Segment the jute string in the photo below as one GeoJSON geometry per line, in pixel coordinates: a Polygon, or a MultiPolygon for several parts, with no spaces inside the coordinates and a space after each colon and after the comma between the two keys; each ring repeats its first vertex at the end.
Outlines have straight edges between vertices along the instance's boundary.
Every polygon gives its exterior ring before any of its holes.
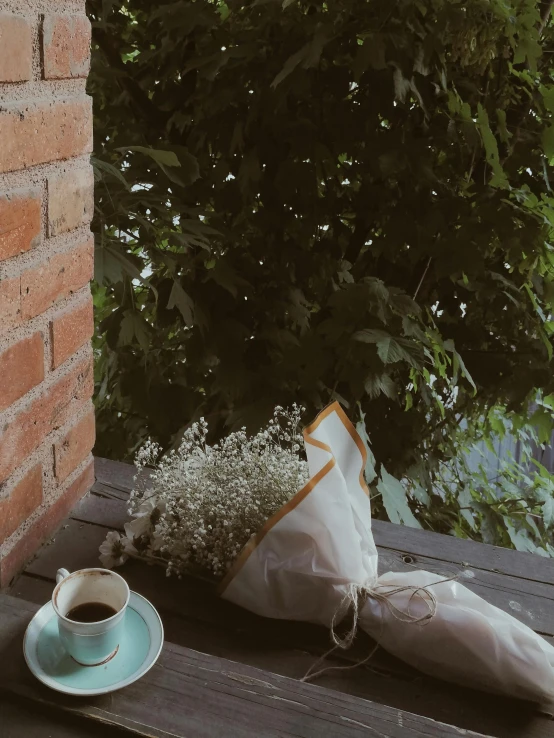
{"type": "Polygon", "coordinates": [[[384,609],[388,609],[391,616],[397,620],[408,624],[424,626],[430,622],[436,614],[438,604],[436,595],[430,588],[436,585],[457,579],[457,575],[423,586],[409,585],[396,587],[389,585],[376,585],[371,587],[353,584],[349,586],[341,602],[335,611],[330,628],[330,636],[334,645],[311,666],[301,680],[306,682],[331,671],[348,670],[356,668],[365,664],[371,659],[379,647],[385,622],[384,617],[384,609]],[[317,667],[330,655],[338,649],[347,650],[352,646],[358,629],[359,615],[368,598],[375,600],[380,604],[381,612],[381,632],[368,656],[350,665],[326,667],[316,671],[317,667]],[[352,625],[342,637],[336,632],[337,621],[342,619],[350,610],[352,614],[352,625]],[[397,607],[391,599],[395,595],[405,592],[411,593],[405,610],[397,607]],[[414,601],[423,602],[427,610],[420,615],[416,615],[410,611],[414,601]]]}

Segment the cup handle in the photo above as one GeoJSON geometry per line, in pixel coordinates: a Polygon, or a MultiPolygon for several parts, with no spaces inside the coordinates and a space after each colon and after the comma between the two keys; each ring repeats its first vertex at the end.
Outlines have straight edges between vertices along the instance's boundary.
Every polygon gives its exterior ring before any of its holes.
{"type": "Polygon", "coordinates": [[[56,584],[59,584],[62,580],[68,576],[69,576],[70,572],[66,569],[65,568],[61,568],[57,571],[56,576],[56,584]]]}

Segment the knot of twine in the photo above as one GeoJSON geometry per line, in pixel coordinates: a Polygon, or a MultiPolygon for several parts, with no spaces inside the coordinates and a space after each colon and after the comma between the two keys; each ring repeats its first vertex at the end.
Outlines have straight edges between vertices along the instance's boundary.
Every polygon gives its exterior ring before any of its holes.
{"type": "Polygon", "coordinates": [[[356,668],[368,662],[379,647],[383,632],[384,624],[383,610],[387,609],[392,617],[399,621],[409,624],[424,626],[430,622],[436,614],[438,604],[436,596],[430,588],[438,584],[455,580],[457,575],[426,585],[420,586],[412,585],[398,586],[379,584],[372,586],[352,584],[348,587],[344,597],[334,613],[330,628],[330,636],[334,645],[310,667],[301,681],[308,681],[330,671],[337,670],[346,670],[356,668]],[[360,613],[368,598],[379,602],[381,609],[381,632],[368,656],[353,664],[346,666],[326,667],[320,670],[314,671],[327,657],[337,649],[347,650],[352,646],[357,632],[360,613]],[[340,636],[336,630],[337,623],[350,611],[352,611],[352,624],[344,635],[340,636]],[[405,592],[411,592],[406,609],[402,609],[396,606],[391,598],[395,595],[405,592]],[[411,612],[411,608],[414,601],[418,601],[425,605],[425,611],[420,616],[411,612]]]}

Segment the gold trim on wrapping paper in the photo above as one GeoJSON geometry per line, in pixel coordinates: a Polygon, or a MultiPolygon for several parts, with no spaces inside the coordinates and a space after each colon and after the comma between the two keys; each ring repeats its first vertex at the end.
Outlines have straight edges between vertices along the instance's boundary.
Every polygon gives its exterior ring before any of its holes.
{"type": "Polygon", "coordinates": [[[359,480],[360,485],[366,496],[370,496],[369,489],[365,481],[364,472],[367,461],[367,451],[363,442],[352,423],[339,403],[335,401],[324,409],[312,424],[304,430],[304,440],[309,443],[322,447],[331,452],[331,450],[327,445],[310,438],[306,436],[318,427],[320,422],[334,410],[357,446],[362,456],[362,466],[360,471],[359,480]]]}
{"type": "MultiPolygon", "coordinates": [[[[333,456],[327,463],[315,476],[270,518],[266,522],[258,532],[250,538],[219,585],[217,591],[221,596],[234,577],[238,574],[252,553],[271,529],[287,514],[299,505],[312,490],[330,471],[337,463],[333,456]]],[[[310,437],[310,433],[316,430],[320,423],[332,413],[336,412],[338,416],[360,451],[363,463],[360,473],[360,485],[365,494],[369,497],[369,490],[364,478],[364,471],[367,460],[367,452],[363,443],[355,428],[338,402],[335,401],[322,410],[311,424],[303,430],[304,442],[324,450],[332,454],[331,448],[326,444],[310,437]]]]}

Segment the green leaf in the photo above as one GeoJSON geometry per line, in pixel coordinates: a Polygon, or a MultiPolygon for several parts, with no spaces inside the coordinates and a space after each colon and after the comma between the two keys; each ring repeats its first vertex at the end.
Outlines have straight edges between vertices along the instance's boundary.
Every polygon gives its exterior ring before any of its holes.
{"type": "Polygon", "coordinates": [[[544,153],[546,157],[550,162],[554,157],[554,125],[550,125],[543,128],[541,136],[542,140],[542,145],[544,153]]]}
{"type": "Polygon", "coordinates": [[[377,342],[377,352],[384,364],[394,363],[408,358],[405,351],[400,346],[396,340],[390,337],[377,342]]]}
{"type": "Polygon", "coordinates": [[[124,275],[137,280],[149,288],[155,296],[156,302],[158,299],[158,292],[149,279],[144,277],[141,272],[129,258],[121,250],[111,246],[107,245],[95,249],[95,255],[99,260],[99,271],[95,273],[95,278],[100,284],[105,283],[106,280],[114,282],[122,281],[124,275]]]}
{"type": "Polygon", "coordinates": [[[360,415],[360,419],[356,425],[356,430],[362,441],[366,450],[367,458],[364,470],[364,475],[366,483],[369,485],[373,482],[377,475],[375,468],[375,458],[371,449],[370,442],[365,423],[365,415],[362,410],[359,402],[358,407],[360,415]]]}
{"type": "Polygon", "coordinates": [[[431,500],[429,495],[427,491],[419,482],[414,480],[410,480],[411,490],[413,497],[423,505],[426,507],[429,507],[431,500]]]}
{"type": "Polygon", "coordinates": [[[97,243],[95,244],[94,261],[94,279],[99,285],[103,285],[111,283],[114,284],[123,280],[124,271],[123,266],[120,260],[116,259],[110,250],[97,243]]]}
{"type": "Polygon", "coordinates": [[[307,52],[302,64],[305,69],[314,68],[319,64],[323,49],[328,39],[326,27],[322,24],[318,24],[311,40],[308,46],[307,52]]]}
{"type": "Polygon", "coordinates": [[[472,530],[476,530],[476,522],[471,509],[473,506],[473,499],[468,485],[462,483],[457,490],[458,500],[460,507],[460,513],[463,519],[465,520],[472,530]]]}
{"type": "Polygon", "coordinates": [[[507,128],[506,119],[506,114],[505,110],[499,109],[497,110],[498,126],[498,132],[500,140],[507,145],[512,137],[512,135],[507,128]]]}
{"type": "Polygon", "coordinates": [[[105,174],[109,175],[113,178],[118,180],[124,186],[126,190],[130,191],[131,189],[129,184],[120,170],[108,162],[102,160],[91,156],[91,165],[92,165],[95,177],[95,182],[99,182],[104,179],[102,175],[105,174]]]}
{"type": "Polygon", "coordinates": [[[288,58],[279,74],[275,77],[271,83],[271,87],[275,88],[283,82],[299,65],[305,59],[309,49],[309,44],[307,44],[288,58]]]}
{"type": "Polygon", "coordinates": [[[419,366],[418,361],[411,354],[411,350],[415,347],[415,343],[406,339],[396,339],[392,337],[386,332],[379,329],[364,329],[354,333],[352,337],[355,341],[377,345],[377,352],[383,363],[388,364],[397,362],[402,360],[407,362],[414,366],[419,366]]]}
{"type": "Polygon", "coordinates": [[[150,344],[151,329],[142,316],[137,312],[132,310],[125,311],[121,322],[118,343],[121,345],[131,345],[135,338],[144,352],[148,351],[150,344]]]}
{"type": "Polygon", "coordinates": [[[200,178],[200,172],[198,160],[185,146],[173,145],[172,149],[177,155],[180,166],[178,174],[187,186],[200,178]]]}
{"type": "Polygon", "coordinates": [[[390,521],[394,523],[403,524],[416,528],[421,528],[421,525],[412,512],[408,505],[407,494],[405,489],[401,482],[388,473],[384,467],[381,468],[381,477],[377,485],[378,490],[382,496],[384,506],[390,521]]]}
{"type": "Polygon", "coordinates": [[[554,114],[554,85],[550,84],[551,85],[545,85],[541,87],[541,93],[543,97],[543,101],[546,108],[550,113],[554,114]]]}
{"type": "Polygon", "coordinates": [[[514,57],[513,61],[514,65],[522,64],[527,61],[532,72],[535,71],[537,67],[537,62],[542,54],[542,48],[535,38],[533,38],[528,35],[520,38],[514,51],[514,57]]]}
{"type": "Polygon", "coordinates": [[[249,283],[239,275],[233,267],[228,259],[218,259],[213,267],[209,272],[209,278],[226,290],[236,299],[240,290],[244,293],[245,289],[250,287],[249,283]]]}
{"type": "Polygon", "coordinates": [[[369,343],[375,344],[391,337],[387,332],[379,329],[364,329],[359,331],[358,331],[353,334],[353,339],[360,342],[369,343]]]}
{"type": "Polygon", "coordinates": [[[315,67],[319,62],[323,48],[327,40],[326,29],[320,24],[316,29],[312,39],[299,50],[288,58],[283,68],[271,83],[271,87],[275,88],[279,85],[300,65],[305,69],[315,67]]]}
{"type": "Polygon", "coordinates": [[[505,432],[504,424],[502,418],[498,417],[494,415],[489,415],[489,423],[492,430],[496,435],[503,436],[505,432]]]}
{"type": "Polygon", "coordinates": [[[194,323],[194,304],[189,296],[177,281],[174,281],[167,305],[167,309],[170,310],[177,307],[180,312],[187,327],[192,327],[194,323]]]}
{"type": "Polygon", "coordinates": [[[379,375],[370,375],[366,380],[364,384],[364,388],[367,394],[373,399],[377,397],[382,393],[391,399],[395,399],[397,395],[397,386],[390,376],[386,374],[381,374],[379,375]]]}
{"type": "Polygon", "coordinates": [[[127,147],[121,147],[115,150],[124,152],[128,151],[141,153],[153,159],[156,163],[165,167],[180,167],[181,164],[177,155],[174,151],[160,150],[148,147],[138,146],[131,146],[127,147]]]}
{"type": "Polygon", "coordinates": [[[551,412],[540,406],[532,415],[529,422],[537,431],[540,444],[541,443],[549,443],[554,429],[554,419],[551,412]]]}
{"type": "Polygon", "coordinates": [[[393,75],[394,89],[395,99],[402,103],[405,102],[406,98],[412,87],[411,80],[404,77],[400,67],[396,65],[393,75]]]}
{"type": "Polygon", "coordinates": [[[455,376],[457,372],[457,365],[461,369],[462,375],[466,378],[473,388],[475,394],[477,391],[477,387],[471,375],[467,369],[463,360],[460,354],[459,354],[454,348],[452,352],[453,356],[453,369],[455,376]]]}
{"type": "Polygon", "coordinates": [[[547,528],[551,527],[554,521],[554,498],[551,493],[545,500],[542,507],[542,511],[544,524],[547,528]]]}
{"type": "Polygon", "coordinates": [[[554,393],[550,393],[543,398],[543,404],[548,407],[552,410],[554,410],[554,393]]]}
{"type": "Polygon", "coordinates": [[[220,0],[218,4],[218,11],[220,15],[221,21],[225,22],[230,14],[230,10],[227,4],[221,0],[220,0]]]}
{"type": "Polygon", "coordinates": [[[544,551],[540,549],[532,540],[529,535],[528,531],[521,529],[517,529],[507,517],[504,522],[512,544],[516,550],[525,552],[536,553],[540,555],[545,555],[544,551]]]}
{"type": "Polygon", "coordinates": [[[494,187],[505,188],[509,186],[507,177],[502,167],[499,156],[497,141],[490,127],[488,115],[480,102],[478,105],[477,122],[485,149],[486,159],[492,169],[493,175],[490,181],[490,185],[494,187]]]}

